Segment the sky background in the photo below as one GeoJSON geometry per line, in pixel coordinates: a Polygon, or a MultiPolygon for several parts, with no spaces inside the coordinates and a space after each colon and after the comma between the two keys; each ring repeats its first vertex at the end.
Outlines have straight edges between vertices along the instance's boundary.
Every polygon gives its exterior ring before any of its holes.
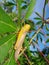
{"type": "MultiPolygon", "coordinates": [[[[36,12],[38,12],[42,17],[43,13],[42,10],[43,12],[44,1],[46,0],[36,0],[36,4],[34,10],[36,12]]],[[[49,7],[47,3],[45,10],[46,11],[45,15],[45,19],[47,19],[49,16],[49,7]]],[[[45,47],[47,46],[44,46],[45,45],[41,43],[39,39],[38,43],[39,43],[40,50],[44,50],[42,49],[45,47]]],[[[34,20],[34,17],[38,16],[33,12],[31,16],[30,15],[30,19],[35,21],[36,22],[38,21],[34,20]]],[[[46,33],[46,32],[49,33],[49,32],[46,31],[45,28],[46,27],[42,28],[45,30],[42,32],[46,33]]],[[[46,41],[46,38],[43,37],[43,42],[46,41]]],[[[30,48],[31,50],[35,50],[37,49],[33,49],[32,45],[30,48]]],[[[49,46],[49,43],[45,44],[48,46],[49,46]]]]}

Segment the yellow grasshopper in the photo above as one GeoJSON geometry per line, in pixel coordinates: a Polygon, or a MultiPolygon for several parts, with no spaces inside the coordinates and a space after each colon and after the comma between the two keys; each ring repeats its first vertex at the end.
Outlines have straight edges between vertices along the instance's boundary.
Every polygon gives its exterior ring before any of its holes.
{"type": "Polygon", "coordinates": [[[30,25],[29,24],[25,24],[20,31],[18,35],[18,37],[15,45],[14,48],[16,50],[15,53],[15,59],[17,62],[19,54],[21,50],[22,46],[23,43],[26,35],[30,28],[30,25]]]}

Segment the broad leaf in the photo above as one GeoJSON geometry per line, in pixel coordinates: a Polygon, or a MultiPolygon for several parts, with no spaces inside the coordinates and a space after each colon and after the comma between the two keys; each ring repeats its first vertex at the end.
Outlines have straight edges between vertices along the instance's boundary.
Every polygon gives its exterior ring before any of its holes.
{"type": "Polygon", "coordinates": [[[28,10],[27,10],[25,18],[28,19],[29,17],[32,13],[33,12],[36,1],[37,0],[31,0],[31,1],[28,7],[28,10]]]}
{"type": "Polygon", "coordinates": [[[13,45],[15,43],[16,35],[15,34],[12,34],[8,35],[8,36],[3,38],[3,39],[0,40],[0,63],[3,62],[3,61],[7,55],[7,54],[9,50],[13,45]]]}
{"type": "Polygon", "coordinates": [[[9,59],[3,64],[6,65],[16,65],[14,57],[14,50],[12,50],[12,54],[11,52],[9,59]]]}
{"type": "Polygon", "coordinates": [[[14,23],[11,19],[0,6],[0,33],[12,32],[16,30],[16,27],[14,23]]]}
{"type": "Polygon", "coordinates": [[[0,31],[1,35],[3,33],[9,32],[12,32],[16,30],[12,25],[0,20],[0,31]]]}

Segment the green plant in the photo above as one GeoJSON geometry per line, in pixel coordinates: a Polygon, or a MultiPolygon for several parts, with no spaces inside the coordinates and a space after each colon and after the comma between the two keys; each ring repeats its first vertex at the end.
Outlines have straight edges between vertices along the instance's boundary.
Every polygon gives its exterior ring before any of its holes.
{"type": "MultiPolygon", "coordinates": [[[[48,59],[45,57],[44,58],[44,54],[42,52],[41,53],[39,48],[38,45],[38,41],[40,37],[40,39],[41,43],[43,39],[42,38],[43,35],[45,38],[45,34],[41,31],[45,25],[47,31],[49,31],[48,25],[46,24],[49,24],[49,22],[48,21],[44,19],[45,13],[45,7],[48,2],[48,0],[45,0],[43,11],[43,16],[42,16],[37,12],[34,13],[39,17],[35,17],[34,19],[39,21],[36,23],[33,22],[35,21],[29,20],[29,18],[32,13],[34,9],[35,3],[36,5],[36,0],[29,0],[29,2],[26,0],[11,0],[14,2],[6,2],[6,0],[5,0],[3,4],[4,8],[3,6],[4,10],[3,10],[1,6],[0,8],[0,65],[44,65],[48,63],[49,63],[48,59]],[[14,56],[15,52],[14,45],[15,47],[15,43],[17,40],[18,35],[21,29],[24,25],[25,25],[28,24],[31,26],[30,31],[29,30],[25,38],[23,43],[21,53],[20,51],[19,57],[17,61],[16,63],[14,56]],[[32,52],[34,51],[30,51],[30,46],[32,43],[33,47],[36,47],[38,51],[36,52],[37,51],[32,52]],[[12,9],[14,5],[17,7],[17,10],[15,10],[19,12],[15,13],[17,12],[13,13],[12,10],[12,9]],[[29,36],[33,30],[34,33],[31,38],[31,40],[29,36]],[[7,11],[6,12],[4,11],[6,7],[7,7],[7,11]],[[38,28],[38,29],[35,27],[37,26],[41,26],[39,27],[38,28]],[[23,16],[23,12],[21,11],[25,11],[24,14],[23,16]],[[25,4],[23,7],[22,4],[25,4]],[[42,57],[40,57],[41,54],[42,57]],[[46,63],[45,61],[46,59],[46,63]]],[[[46,41],[47,44],[49,41],[49,37],[46,41]]],[[[49,32],[48,34],[46,33],[47,36],[49,36],[49,32]]]]}

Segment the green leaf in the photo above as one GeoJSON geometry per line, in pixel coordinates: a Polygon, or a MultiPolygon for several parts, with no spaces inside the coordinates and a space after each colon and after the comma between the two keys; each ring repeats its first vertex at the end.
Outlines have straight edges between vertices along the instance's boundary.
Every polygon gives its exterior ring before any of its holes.
{"type": "Polygon", "coordinates": [[[37,34],[37,41],[39,38],[39,34],[37,34]]]}
{"type": "Polygon", "coordinates": [[[28,3],[27,0],[22,0],[22,4],[23,3],[27,4],[28,3]]]}
{"type": "Polygon", "coordinates": [[[42,43],[42,38],[40,34],[40,40],[42,43]]]}
{"type": "Polygon", "coordinates": [[[46,5],[48,2],[48,0],[46,0],[46,5]]]}
{"type": "Polygon", "coordinates": [[[46,41],[47,44],[49,41],[49,37],[46,41]]]}
{"type": "Polygon", "coordinates": [[[27,39],[27,36],[24,40],[24,47],[27,47],[25,46],[29,47],[29,39],[27,39]]]}
{"type": "Polygon", "coordinates": [[[21,9],[26,9],[27,7],[27,5],[25,5],[21,7],[23,8],[21,9]]]}
{"type": "Polygon", "coordinates": [[[16,30],[16,26],[9,16],[6,14],[4,10],[0,7],[0,33],[12,32],[16,30]]]}
{"type": "Polygon", "coordinates": [[[22,0],[17,0],[17,4],[18,10],[18,20],[20,23],[21,17],[21,8],[22,0]]]}
{"type": "Polygon", "coordinates": [[[26,13],[25,17],[27,20],[32,13],[33,12],[36,1],[37,0],[31,0],[30,5],[29,4],[28,9],[26,13]]]}
{"type": "Polygon", "coordinates": [[[16,65],[14,57],[14,50],[12,50],[12,54],[11,52],[9,59],[3,64],[6,65],[16,65]]]}
{"type": "Polygon", "coordinates": [[[36,17],[33,19],[40,20],[42,19],[38,17],[36,17]]]}
{"type": "Polygon", "coordinates": [[[0,40],[0,63],[2,63],[6,57],[10,48],[12,47],[15,42],[16,36],[15,34],[11,34],[7,36],[0,40]]]}
{"type": "Polygon", "coordinates": [[[49,28],[47,24],[46,26],[46,30],[49,31],[49,28]]]}
{"type": "Polygon", "coordinates": [[[41,25],[42,23],[42,21],[39,21],[35,24],[37,25],[41,25]]]}
{"type": "Polygon", "coordinates": [[[12,6],[17,4],[11,2],[7,2],[3,5],[8,6],[12,6]]]}
{"type": "Polygon", "coordinates": [[[43,36],[45,35],[41,32],[38,32],[43,36]]]}
{"type": "Polygon", "coordinates": [[[11,32],[16,30],[12,25],[0,20],[0,35],[2,33],[11,32]]]}
{"type": "Polygon", "coordinates": [[[40,14],[37,12],[34,13],[41,18],[40,14]]]}
{"type": "Polygon", "coordinates": [[[49,33],[45,34],[48,36],[49,36],[49,33]]]}

